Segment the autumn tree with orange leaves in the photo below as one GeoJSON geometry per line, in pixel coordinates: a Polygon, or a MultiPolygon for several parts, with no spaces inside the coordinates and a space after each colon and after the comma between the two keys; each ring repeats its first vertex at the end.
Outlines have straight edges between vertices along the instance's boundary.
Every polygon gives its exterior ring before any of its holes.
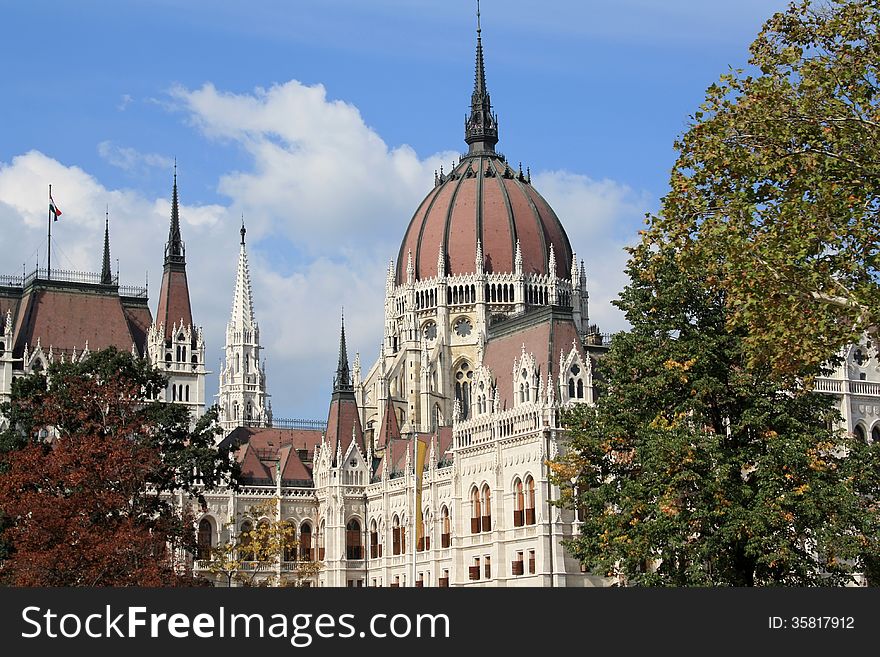
{"type": "Polygon", "coordinates": [[[191,427],[188,409],[156,400],[168,382],[145,361],[114,349],[96,352],[80,363],[52,363],[45,374],[38,373],[13,381],[12,401],[3,405],[0,411],[9,421],[9,429],[0,435],[0,512],[2,516],[0,582],[20,586],[168,586],[194,583],[181,554],[196,547],[192,520],[170,505],[170,492],[181,490],[189,496],[228,480],[235,484],[234,461],[213,447],[217,432],[216,411],[210,410],[191,427]]]}

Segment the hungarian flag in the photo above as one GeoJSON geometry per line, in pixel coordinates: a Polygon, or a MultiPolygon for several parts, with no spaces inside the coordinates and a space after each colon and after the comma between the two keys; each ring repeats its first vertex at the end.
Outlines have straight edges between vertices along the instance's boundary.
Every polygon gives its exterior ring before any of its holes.
{"type": "Polygon", "coordinates": [[[60,209],[57,205],[52,198],[50,192],[49,201],[49,210],[52,214],[55,222],[58,218],[62,213],[60,209]]]}

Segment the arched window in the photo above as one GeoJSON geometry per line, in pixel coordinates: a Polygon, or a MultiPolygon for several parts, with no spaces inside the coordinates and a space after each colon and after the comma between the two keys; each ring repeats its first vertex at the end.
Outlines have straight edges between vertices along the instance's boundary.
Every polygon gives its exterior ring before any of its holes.
{"type": "Polygon", "coordinates": [[[237,401],[233,402],[233,419],[234,421],[238,421],[239,417],[239,405],[237,401]]]}
{"type": "Polygon", "coordinates": [[[491,531],[491,514],[490,491],[488,485],[484,485],[482,491],[481,499],[482,503],[482,508],[481,527],[483,532],[491,531]]]}
{"type": "Polygon", "coordinates": [[[577,398],[579,399],[583,399],[584,397],[584,390],[583,381],[582,379],[578,379],[577,384],[577,398]]]}
{"type": "Polygon", "coordinates": [[[363,558],[363,549],[360,523],[357,518],[352,518],[348,523],[346,527],[346,558],[352,560],[358,560],[363,558]]]}
{"type": "Polygon", "coordinates": [[[472,507],[471,522],[471,533],[475,534],[480,532],[481,522],[481,503],[480,494],[477,488],[475,486],[471,492],[471,503],[472,507]]]}
{"type": "Polygon", "coordinates": [[[866,433],[864,427],[858,423],[855,428],[854,432],[857,438],[861,441],[866,441],[866,433]]]}
{"type": "Polygon", "coordinates": [[[398,555],[401,553],[400,540],[400,524],[398,516],[395,514],[392,518],[392,555],[398,555]]]}
{"type": "Polygon", "coordinates": [[[239,373],[240,369],[240,356],[239,354],[235,354],[234,368],[235,374],[239,373]]]}
{"type": "Polygon", "coordinates": [[[441,547],[446,548],[450,547],[451,527],[451,521],[448,508],[446,505],[442,506],[440,511],[441,519],[441,547]]]}
{"type": "Polygon", "coordinates": [[[428,509],[425,509],[422,515],[422,530],[417,539],[417,551],[423,551],[430,550],[431,534],[431,529],[430,514],[428,509]]]}
{"type": "Polygon", "coordinates": [[[187,384],[185,387],[185,401],[189,402],[189,398],[190,386],[187,384]]]}
{"type": "Polygon", "coordinates": [[[325,521],[322,520],[319,526],[315,539],[317,550],[317,560],[322,562],[325,558],[325,544],[326,526],[325,521]]]}
{"type": "Polygon", "coordinates": [[[521,482],[518,477],[514,484],[514,513],[513,517],[514,521],[514,527],[520,527],[524,525],[524,497],[522,480],[521,482]]]}
{"type": "Polygon", "coordinates": [[[531,476],[527,476],[525,483],[525,525],[531,525],[535,524],[535,484],[534,480],[531,476]]]}
{"type": "Polygon", "coordinates": [[[576,394],[575,382],[573,378],[569,378],[568,383],[568,394],[570,399],[575,398],[576,394]]]}
{"type": "Polygon", "coordinates": [[[245,354],[244,361],[244,372],[247,373],[249,372],[249,363],[250,359],[248,354],[245,354]]]}
{"type": "Polygon", "coordinates": [[[177,389],[176,385],[173,384],[171,385],[172,401],[176,401],[177,399],[177,389]]]}
{"type": "Polygon", "coordinates": [[[370,557],[375,559],[382,557],[382,548],[380,534],[376,520],[375,519],[371,522],[370,529],[370,557]]]}
{"type": "Polygon", "coordinates": [[[253,561],[255,557],[253,549],[251,547],[252,539],[251,534],[253,527],[250,521],[246,521],[241,524],[240,530],[239,547],[239,555],[242,561],[253,561]]]}
{"type": "Polygon", "coordinates": [[[872,441],[876,442],[880,441],[880,427],[876,426],[872,429],[871,433],[871,437],[872,441]]]}
{"type": "Polygon", "coordinates": [[[245,419],[248,420],[252,420],[253,418],[253,413],[252,404],[249,400],[246,407],[246,412],[245,419]]]}
{"type": "Polygon", "coordinates": [[[305,561],[313,561],[312,546],[312,526],[307,522],[302,522],[300,529],[300,538],[299,542],[300,552],[300,560],[305,561]]]}
{"type": "Polygon", "coordinates": [[[210,522],[207,518],[203,518],[200,522],[198,527],[197,542],[197,558],[200,560],[207,560],[211,559],[212,538],[212,526],[210,522]]]}

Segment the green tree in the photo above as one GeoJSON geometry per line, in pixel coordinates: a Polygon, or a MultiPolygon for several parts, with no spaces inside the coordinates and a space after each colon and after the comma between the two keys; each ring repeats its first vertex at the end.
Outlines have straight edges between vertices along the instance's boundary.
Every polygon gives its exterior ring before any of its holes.
{"type": "Polygon", "coordinates": [[[218,451],[213,444],[220,430],[214,408],[192,424],[188,409],[155,400],[168,381],[145,361],[111,348],[94,353],[80,363],[51,363],[46,374],[34,374],[14,381],[11,401],[0,407],[0,412],[11,421],[8,429],[0,436],[0,506],[5,520],[0,536],[7,551],[0,565],[0,580],[17,585],[50,586],[166,585],[191,583],[193,578],[180,576],[186,565],[175,560],[178,554],[196,549],[192,518],[173,509],[170,492],[182,490],[190,494],[222,484],[236,485],[237,465],[228,453],[218,451]]]}
{"type": "Polygon", "coordinates": [[[797,377],[802,368],[822,363],[840,348],[867,333],[876,341],[880,319],[880,272],[877,265],[880,242],[880,100],[878,80],[880,61],[880,4],[875,0],[830,0],[826,5],[802,0],[770,18],[751,47],[752,74],[734,70],[712,85],[685,135],[675,144],[679,153],[659,215],[652,218],[644,241],[660,246],[674,245],[677,265],[725,293],[728,325],[744,329],[743,342],[750,363],[770,363],[775,377],[797,377]]]}
{"type": "Polygon", "coordinates": [[[874,500],[880,481],[880,445],[863,442],[832,428],[840,419],[829,398],[794,384],[785,389],[768,377],[769,369],[748,366],[743,332],[729,330],[727,298],[681,270],[674,248],[659,249],[644,244],[633,250],[628,269],[631,281],[617,302],[633,328],[614,337],[610,350],[599,362],[602,394],[595,407],[578,406],[565,417],[571,436],[570,452],[551,467],[565,494],[564,503],[577,506],[582,522],[579,533],[567,547],[596,574],[619,576],[635,585],[827,585],[849,583],[855,571],[870,570],[880,551],[880,513],[874,500]]]}

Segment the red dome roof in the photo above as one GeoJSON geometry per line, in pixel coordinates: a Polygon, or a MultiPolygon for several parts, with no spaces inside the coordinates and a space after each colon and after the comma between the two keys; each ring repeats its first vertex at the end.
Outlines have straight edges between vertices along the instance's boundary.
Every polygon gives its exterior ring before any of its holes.
{"type": "Polygon", "coordinates": [[[439,247],[444,247],[446,275],[475,273],[476,243],[480,239],[484,260],[484,268],[487,273],[513,273],[516,243],[519,239],[524,274],[548,274],[550,245],[555,252],[557,278],[570,278],[572,250],[567,236],[557,216],[544,198],[531,186],[529,177],[510,168],[500,155],[490,150],[467,154],[448,175],[442,176],[435,187],[422,202],[412,218],[402,243],[397,261],[396,284],[406,283],[408,257],[411,252],[416,280],[436,277],[439,247]]]}

